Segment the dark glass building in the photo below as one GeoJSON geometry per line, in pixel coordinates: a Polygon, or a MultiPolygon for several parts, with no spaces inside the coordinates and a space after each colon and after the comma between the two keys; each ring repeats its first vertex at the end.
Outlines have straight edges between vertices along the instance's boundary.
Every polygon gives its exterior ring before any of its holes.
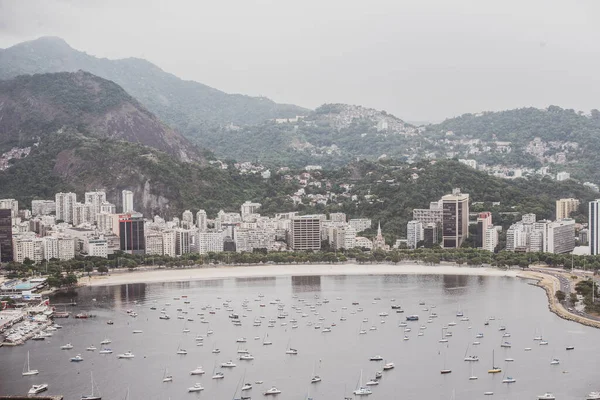
{"type": "Polygon", "coordinates": [[[8,262],[13,261],[13,254],[12,231],[12,222],[11,209],[0,209],[0,262],[8,262]]]}
{"type": "Polygon", "coordinates": [[[120,250],[130,254],[145,254],[144,220],[142,214],[138,213],[119,214],[119,226],[120,250]]]}

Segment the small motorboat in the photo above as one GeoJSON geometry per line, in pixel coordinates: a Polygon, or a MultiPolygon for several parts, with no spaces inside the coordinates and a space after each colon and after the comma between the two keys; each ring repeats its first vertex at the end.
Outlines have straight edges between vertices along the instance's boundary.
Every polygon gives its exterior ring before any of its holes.
{"type": "Polygon", "coordinates": [[[92,345],[88,347],[87,346],[86,351],[94,351],[98,349],[93,345],[92,345]]]}
{"type": "Polygon", "coordinates": [[[502,383],[508,383],[506,384],[515,383],[516,381],[516,379],[512,377],[508,376],[506,378],[502,380],[502,383]]]}
{"type": "Polygon", "coordinates": [[[212,379],[223,379],[224,377],[224,376],[223,372],[216,372],[212,377],[212,379]]]}
{"type": "Polygon", "coordinates": [[[37,394],[42,392],[48,390],[48,384],[44,383],[43,384],[35,385],[31,385],[33,386],[29,389],[28,394],[31,395],[37,394]]]}
{"type": "Polygon", "coordinates": [[[236,367],[236,364],[231,361],[227,361],[229,362],[222,363],[221,366],[223,368],[231,368],[236,367]]]}
{"type": "Polygon", "coordinates": [[[379,355],[377,355],[372,357],[371,356],[370,361],[383,361],[383,357],[379,355]]]}
{"type": "Polygon", "coordinates": [[[537,398],[539,400],[555,400],[556,398],[552,393],[548,392],[547,392],[542,395],[538,395],[537,398]]]}
{"type": "Polygon", "coordinates": [[[241,391],[245,391],[253,389],[252,388],[252,384],[250,383],[246,383],[242,386],[241,391]]]}
{"type": "Polygon", "coordinates": [[[188,392],[198,392],[204,390],[204,387],[199,383],[197,383],[193,386],[188,388],[188,392]]]}
{"type": "Polygon", "coordinates": [[[102,348],[99,352],[99,354],[111,354],[113,353],[112,349],[106,348],[102,348]]]}
{"type": "Polygon", "coordinates": [[[84,360],[81,356],[82,355],[78,354],[74,357],[70,358],[70,361],[73,362],[80,362],[84,360]]]}
{"type": "Polygon", "coordinates": [[[190,375],[201,375],[205,374],[205,372],[201,366],[198,366],[198,367],[191,371],[190,370],[190,375]]]}
{"type": "Polygon", "coordinates": [[[281,390],[278,389],[274,386],[273,386],[265,392],[264,391],[264,395],[276,395],[281,393],[281,390]]]}
{"type": "Polygon", "coordinates": [[[388,362],[390,363],[386,363],[383,367],[383,369],[384,371],[393,369],[395,368],[395,364],[392,362],[388,362]]]}
{"type": "Polygon", "coordinates": [[[120,359],[131,359],[135,357],[133,353],[130,351],[128,351],[122,354],[119,354],[118,357],[120,359]]]}
{"type": "Polygon", "coordinates": [[[61,350],[68,350],[73,349],[73,345],[71,343],[67,343],[67,344],[60,347],[61,350]]]}

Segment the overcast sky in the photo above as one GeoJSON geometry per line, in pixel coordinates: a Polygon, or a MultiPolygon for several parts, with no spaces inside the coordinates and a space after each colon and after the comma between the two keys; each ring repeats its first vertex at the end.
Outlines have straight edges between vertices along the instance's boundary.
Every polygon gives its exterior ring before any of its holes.
{"type": "Polygon", "coordinates": [[[600,107],[600,51],[600,1],[506,0],[487,1],[481,0],[294,0],[193,0],[187,1],[135,0],[0,0],[0,47],[6,48],[16,43],[46,35],[60,36],[75,48],[96,56],[112,58],[137,57],[146,59],[181,78],[195,80],[227,92],[266,96],[275,100],[313,108],[325,102],[343,102],[383,109],[409,121],[434,121],[468,112],[554,104],[585,111],[600,107]]]}

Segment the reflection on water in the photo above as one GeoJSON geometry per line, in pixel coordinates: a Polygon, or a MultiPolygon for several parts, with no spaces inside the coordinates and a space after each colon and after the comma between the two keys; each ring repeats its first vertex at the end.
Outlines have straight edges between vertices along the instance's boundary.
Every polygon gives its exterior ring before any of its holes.
{"type": "Polygon", "coordinates": [[[292,276],[291,279],[292,289],[293,293],[314,292],[321,292],[321,276],[292,276]]]}
{"type": "Polygon", "coordinates": [[[444,289],[448,290],[463,289],[467,289],[467,285],[469,281],[470,276],[464,275],[443,275],[443,281],[444,289]]]}

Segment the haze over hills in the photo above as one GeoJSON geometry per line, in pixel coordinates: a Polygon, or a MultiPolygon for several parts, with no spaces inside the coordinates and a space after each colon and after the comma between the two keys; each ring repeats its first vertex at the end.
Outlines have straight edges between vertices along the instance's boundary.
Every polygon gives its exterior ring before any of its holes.
{"type": "Polygon", "coordinates": [[[32,41],[24,42],[0,51],[0,79],[12,78],[19,75],[28,74],[83,70],[112,81],[123,87],[130,94],[135,97],[162,120],[186,135],[197,136],[197,132],[209,126],[225,124],[252,124],[259,123],[267,119],[290,117],[305,114],[308,110],[294,105],[278,104],[266,98],[226,93],[197,82],[183,80],[162,70],[155,65],[145,60],[134,58],[111,60],[104,58],[98,58],[72,48],[62,39],[54,37],[43,37],[32,41]]]}
{"type": "Polygon", "coordinates": [[[139,211],[149,215],[179,213],[183,207],[202,206],[214,211],[233,203],[254,197],[261,188],[260,179],[238,179],[233,171],[224,171],[207,166],[201,152],[185,138],[167,127],[116,84],[88,73],[81,72],[28,75],[0,82],[0,155],[9,149],[16,155],[4,171],[0,171],[0,185],[4,197],[13,197],[27,204],[33,199],[50,199],[58,191],[74,191],[80,194],[98,188],[106,189],[108,200],[119,204],[119,191],[125,189],[133,190],[140,203],[139,211]]]}

